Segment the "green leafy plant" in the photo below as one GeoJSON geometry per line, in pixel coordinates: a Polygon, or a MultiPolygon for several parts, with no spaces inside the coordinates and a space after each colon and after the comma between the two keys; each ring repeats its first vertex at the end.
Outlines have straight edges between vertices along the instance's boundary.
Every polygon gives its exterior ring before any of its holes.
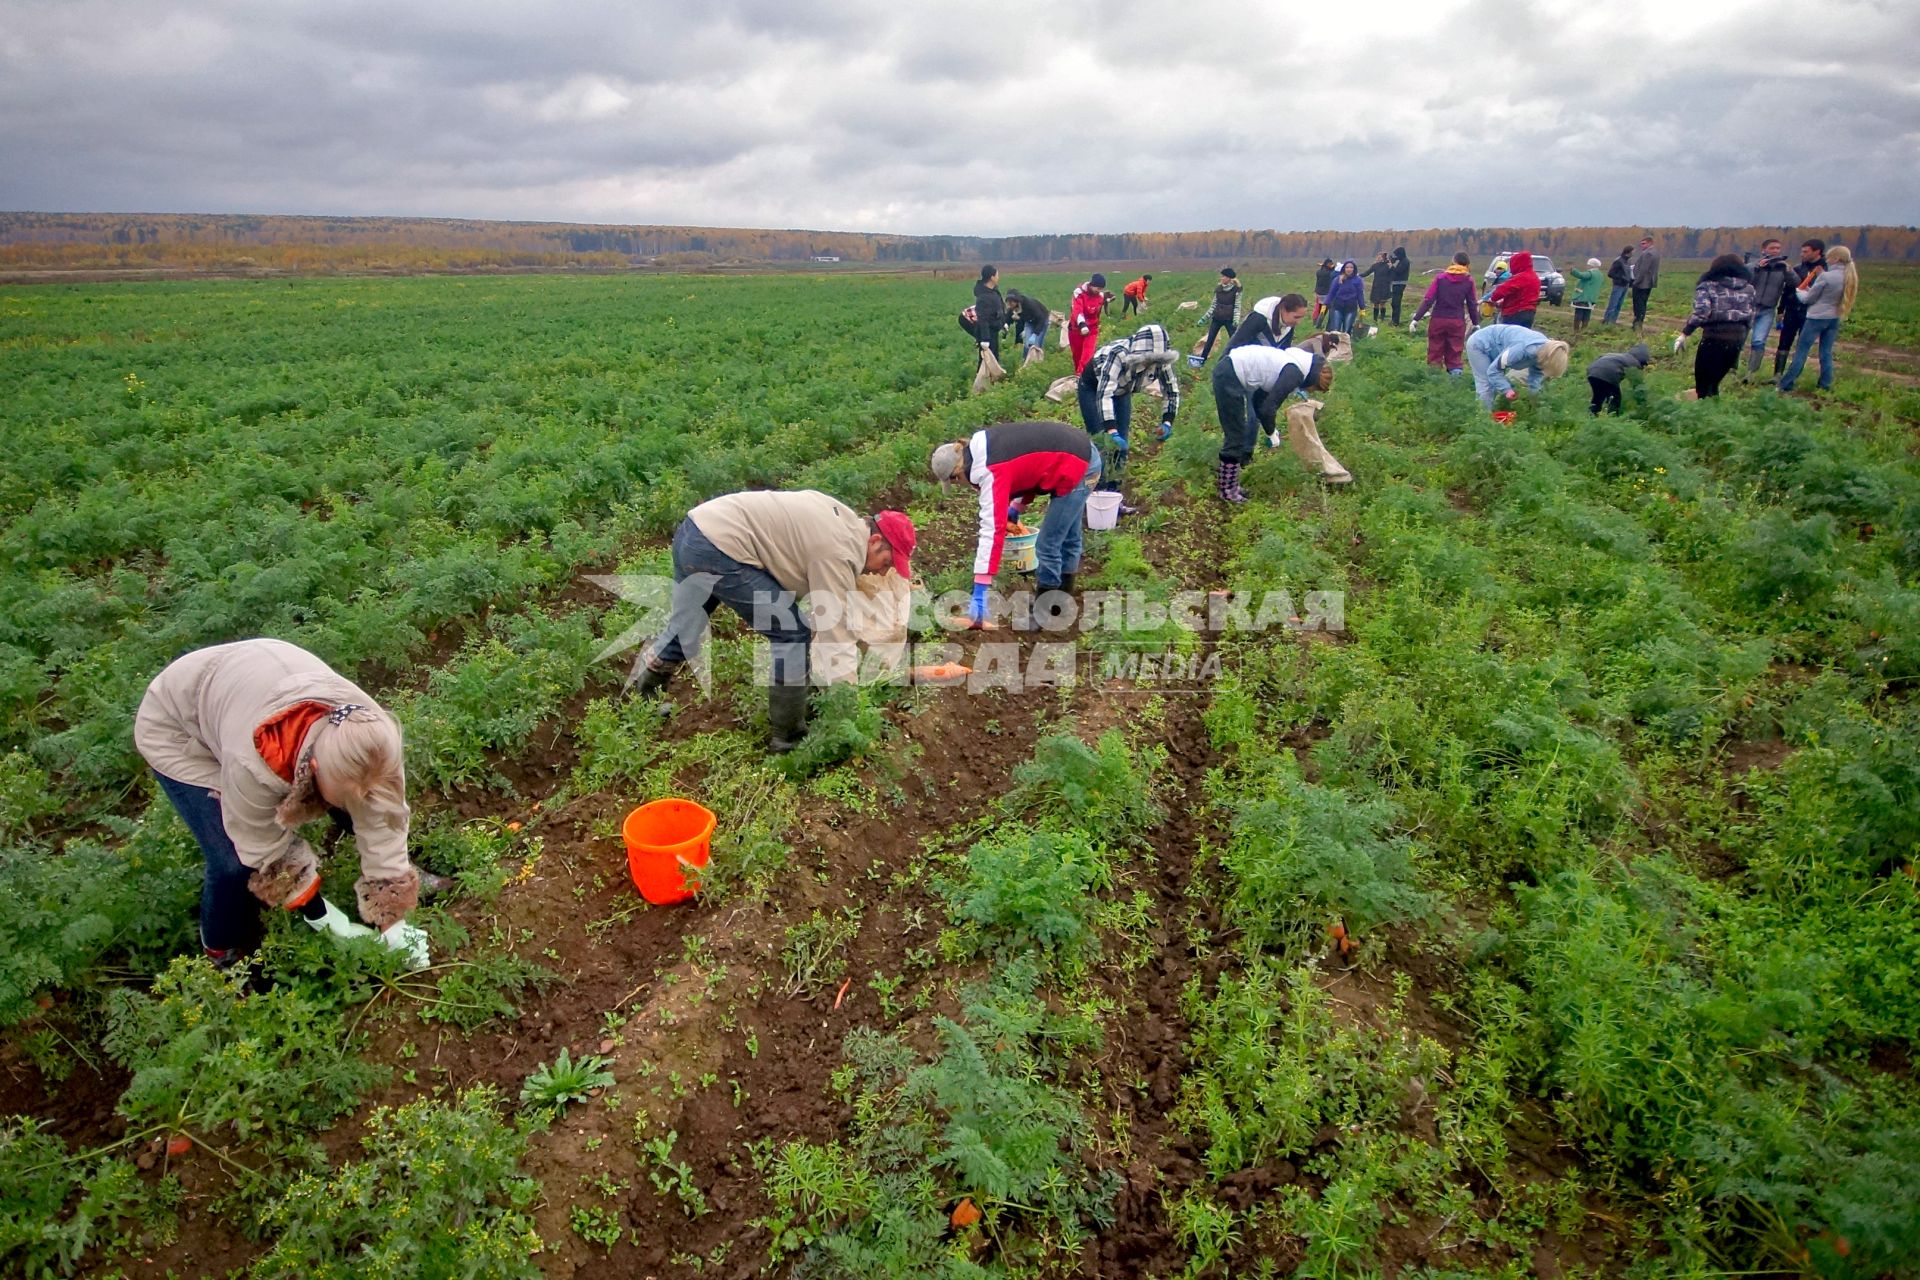
{"type": "Polygon", "coordinates": [[[1018,954],[1037,949],[1077,961],[1098,946],[1093,927],[1097,891],[1111,886],[1112,872],[1106,853],[1081,833],[1015,829],[972,846],[960,874],[936,879],[934,889],[945,897],[956,920],[975,926],[986,945],[997,953],[1018,954]]]}
{"type": "Polygon", "coordinates": [[[674,1149],[678,1139],[677,1130],[646,1140],[641,1145],[648,1164],[648,1176],[655,1189],[678,1199],[689,1217],[700,1217],[708,1211],[707,1199],[695,1180],[690,1165],[674,1159],[674,1149]]]}
{"type": "Polygon", "coordinates": [[[335,1009],[309,991],[288,984],[248,994],[245,970],[218,971],[202,958],[175,960],[146,993],[121,988],[108,996],[104,1046],[110,1058],[133,1073],[117,1109],[134,1124],[209,1134],[225,1129],[238,1139],[297,1133],[318,1127],[352,1107],[364,1090],[386,1078],[389,1070],[356,1057],[335,1009]]]}
{"type": "Polygon", "coordinates": [[[551,1063],[542,1064],[525,1078],[520,1095],[522,1103],[556,1112],[564,1109],[568,1104],[586,1101],[593,1090],[613,1086],[616,1080],[609,1069],[612,1060],[599,1055],[584,1055],[576,1060],[564,1046],[551,1063]]]}
{"type": "Polygon", "coordinates": [[[1117,843],[1138,841],[1165,818],[1165,809],[1154,798],[1154,773],[1164,766],[1166,753],[1160,746],[1137,753],[1117,730],[1109,730],[1091,747],[1073,734],[1051,734],[1036,743],[1033,759],[1014,768],[1014,789],[1006,802],[1015,811],[1032,809],[1117,843]]]}
{"type": "Polygon", "coordinates": [[[807,920],[786,929],[782,959],[789,996],[815,997],[844,974],[848,963],[848,948],[859,932],[862,914],[855,908],[847,906],[831,916],[816,908],[807,920]]]}
{"type": "Polygon", "coordinates": [[[532,1280],[541,1273],[533,1259],[544,1246],[527,1211],[538,1197],[538,1185],[518,1170],[527,1140],[502,1122],[498,1092],[485,1087],[463,1091],[451,1102],[424,1100],[396,1109],[376,1108],[360,1143],[366,1157],[322,1174],[303,1174],[262,1213],[261,1226],[273,1245],[251,1272],[263,1280],[379,1274],[465,1276],[481,1280],[532,1280]]]}

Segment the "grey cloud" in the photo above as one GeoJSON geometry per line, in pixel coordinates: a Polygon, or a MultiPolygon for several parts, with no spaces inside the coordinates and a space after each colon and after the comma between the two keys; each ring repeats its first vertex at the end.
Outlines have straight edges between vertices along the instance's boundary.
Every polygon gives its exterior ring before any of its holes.
{"type": "Polygon", "coordinates": [[[1920,109],[1915,36],[1900,5],[1843,1],[1809,31],[1803,5],[1755,0],[1725,25],[1682,37],[1563,1],[1479,0],[1374,24],[1332,12],[1192,0],[1176,8],[1121,0],[1072,0],[1042,9],[1001,0],[963,10],[859,0],[800,6],[776,0],[634,5],[605,0],[549,6],[474,0],[291,0],[268,7],[236,0],[77,0],[57,6],[0,0],[0,208],[428,214],[622,222],[692,222],[983,234],[1264,226],[1900,220],[1920,203],[1920,109]]]}

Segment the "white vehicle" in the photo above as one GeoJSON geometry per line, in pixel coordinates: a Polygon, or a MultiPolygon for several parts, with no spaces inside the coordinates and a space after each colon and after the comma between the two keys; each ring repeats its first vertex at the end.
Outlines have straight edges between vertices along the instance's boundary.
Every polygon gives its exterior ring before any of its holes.
{"type": "MultiPolygon", "coordinates": [[[[1560,305],[1564,297],[1566,285],[1565,278],[1553,265],[1550,258],[1545,253],[1531,251],[1535,272],[1541,278],[1543,300],[1552,305],[1560,305]]],[[[1494,256],[1483,276],[1483,293],[1492,286],[1496,275],[1508,265],[1512,251],[1506,251],[1494,256]]]]}

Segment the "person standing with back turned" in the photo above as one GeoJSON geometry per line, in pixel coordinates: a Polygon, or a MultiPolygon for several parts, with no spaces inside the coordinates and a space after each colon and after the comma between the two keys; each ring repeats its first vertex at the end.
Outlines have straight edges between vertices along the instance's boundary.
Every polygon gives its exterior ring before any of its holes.
{"type": "Polygon", "coordinates": [[[1400,323],[1402,301],[1410,277],[1411,265],[1405,246],[1394,248],[1391,258],[1392,266],[1391,279],[1391,321],[1396,326],[1400,323]]]}
{"type": "Polygon", "coordinates": [[[1696,283],[1692,312],[1682,329],[1682,339],[1699,329],[1703,336],[1695,357],[1695,398],[1717,397],[1722,380],[1737,366],[1741,344],[1751,324],[1755,306],[1755,292],[1750,273],[1738,253],[1725,253],[1717,256],[1696,283]]]}
{"type": "Polygon", "coordinates": [[[1623,247],[1620,253],[1607,268],[1607,277],[1612,286],[1608,303],[1602,319],[1602,324],[1613,325],[1618,323],[1620,311],[1631,287],[1633,246],[1629,245],[1623,247]]]}

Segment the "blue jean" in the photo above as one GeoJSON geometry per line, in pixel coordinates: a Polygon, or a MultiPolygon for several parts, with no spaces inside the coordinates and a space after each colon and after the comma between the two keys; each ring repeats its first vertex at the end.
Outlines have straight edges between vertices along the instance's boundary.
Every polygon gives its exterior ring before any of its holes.
{"type": "Polygon", "coordinates": [[[1046,320],[1042,320],[1037,327],[1023,321],[1020,334],[1023,347],[1039,348],[1044,352],[1045,338],[1050,323],[1046,320]]]}
{"type": "Polygon", "coordinates": [[[1330,318],[1327,328],[1332,331],[1342,332],[1351,335],[1357,321],[1358,309],[1332,309],[1329,313],[1330,318]]]}
{"type": "Polygon", "coordinates": [[[1764,350],[1774,323],[1775,313],[1769,309],[1758,311],[1751,322],[1748,337],[1748,344],[1755,352],[1764,350]]]}
{"type": "Polygon", "coordinates": [[[1628,285],[1612,285],[1610,296],[1603,317],[1602,323],[1609,324],[1616,324],[1623,304],[1628,294],[1628,285]]]}
{"type": "MultiPolygon", "coordinates": [[[[1132,403],[1132,393],[1114,397],[1115,424],[1117,443],[1114,447],[1114,462],[1099,487],[1105,490],[1120,490],[1128,456],[1132,403]]],[[[1089,433],[1095,437],[1096,446],[1100,446],[1106,428],[1101,415],[1097,380],[1084,372],[1077,383],[1077,397],[1084,424],[1089,433]]]]}
{"type": "Polygon", "coordinates": [[[1831,390],[1833,375],[1833,348],[1840,321],[1835,317],[1813,318],[1809,317],[1800,332],[1792,360],[1779,384],[1780,391],[1791,391],[1802,371],[1810,348],[1817,340],[1819,347],[1819,375],[1817,385],[1820,390],[1831,390]]]}
{"type": "Polygon", "coordinates": [[[220,800],[207,788],[190,785],[155,772],[161,789],[201,848],[206,866],[199,913],[202,946],[210,950],[252,952],[263,937],[262,904],[248,888],[251,871],[241,860],[224,827],[220,800]]]}
{"type": "Polygon", "coordinates": [[[1095,449],[1084,479],[1065,495],[1051,498],[1039,529],[1035,547],[1037,588],[1043,591],[1059,588],[1063,575],[1078,573],[1084,548],[1082,518],[1088,497],[1098,486],[1102,473],[1102,462],[1099,451],[1095,449]]]}
{"type": "Polygon", "coordinates": [[[800,613],[796,596],[762,568],[740,562],[717,548],[688,516],[679,525],[671,547],[675,581],[671,613],[664,633],[649,648],[649,654],[661,663],[679,664],[696,656],[715,608],[724,603],[770,643],[773,681],[777,684],[806,683],[811,629],[800,613]]]}

